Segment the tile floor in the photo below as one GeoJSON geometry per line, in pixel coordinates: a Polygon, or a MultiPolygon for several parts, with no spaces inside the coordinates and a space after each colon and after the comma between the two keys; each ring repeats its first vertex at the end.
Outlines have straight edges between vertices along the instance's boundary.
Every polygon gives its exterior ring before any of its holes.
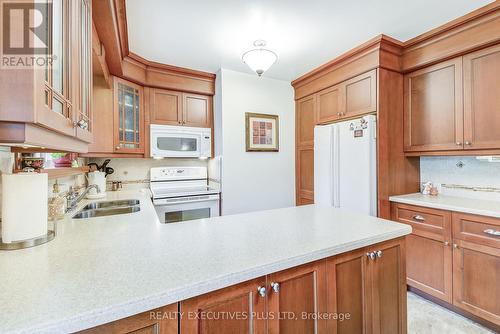
{"type": "Polygon", "coordinates": [[[408,334],[415,334],[493,334],[495,333],[470,320],[446,309],[440,306],[430,302],[413,293],[408,292],[408,334]]]}

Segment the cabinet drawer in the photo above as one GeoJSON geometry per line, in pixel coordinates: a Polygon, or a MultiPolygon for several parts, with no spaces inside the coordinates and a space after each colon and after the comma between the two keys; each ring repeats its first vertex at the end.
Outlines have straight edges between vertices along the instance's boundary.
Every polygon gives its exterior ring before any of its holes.
{"type": "Polygon", "coordinates": [[[393,211],[392,218],[397,221],[411,225],[413,229],[413,234],[441,241],[450,241],[451,237],[451,213],[447,211],[396,203],[393,203],[393,211]]]}
{"type": "Polygon", "coordinates": [[[500,219],[491,217],[481,216],[459,213],[453,213],[453,237],[458,239],[496,248],[500,248],[500,219]]]}

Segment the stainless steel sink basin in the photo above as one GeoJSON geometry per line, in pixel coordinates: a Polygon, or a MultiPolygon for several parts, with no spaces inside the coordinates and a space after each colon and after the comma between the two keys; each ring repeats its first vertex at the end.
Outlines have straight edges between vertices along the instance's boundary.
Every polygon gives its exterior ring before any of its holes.
{"type": "Polygon", "coordinates": [[[128,207],[138,205],[140,204],[139,200],[125,200],[107,201],[95,202],[87,204],[82,210],[82,211],[89,210],[105,208],[109,208],[128,207]]]}
{"type": "Polygon", "coordinates": [[[118,200],[120,201],[115,201],[95,202],[87,204],[82,210],[75,214],[72,218],[75,219],[80,219],[97,217],[117,215],[137,212],[141,210],[140,209],[139,200],[118,200]]]}

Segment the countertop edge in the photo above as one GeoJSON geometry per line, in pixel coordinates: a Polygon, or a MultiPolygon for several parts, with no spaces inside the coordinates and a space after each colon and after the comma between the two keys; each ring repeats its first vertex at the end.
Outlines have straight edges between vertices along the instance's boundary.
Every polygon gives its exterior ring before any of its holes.
{"type": "Polygon", "coordinates": [[[75,332],[94,327],[121,319],[204,294],[269,274],[326,258],[382,242],[402,237],[411,233],[411,227],[408,225],[397,230],[349,243],[338,245],[311,253],[273,263],[266,264],[261,267],[218,277],[197,284],[184,287],[160,295],[150,296],[124,304],[111,306],[109,308],[96,310],[73,317],[60,322],[43,324],[22,330],[18,333],[30,333],[34,331],[41,333],[58,333],[75,332]]]}
{"type": "Polygon", "coordinates": [[[424,200],[401,197],[406,195],[401,196],[390,196],[388,201],[404,204],[419,206],[450,211],[491,217],[500,218],[500,212],[498,212],[487,210],[477,209],[455,205],[450,204],[436,203],[424,200]]]}

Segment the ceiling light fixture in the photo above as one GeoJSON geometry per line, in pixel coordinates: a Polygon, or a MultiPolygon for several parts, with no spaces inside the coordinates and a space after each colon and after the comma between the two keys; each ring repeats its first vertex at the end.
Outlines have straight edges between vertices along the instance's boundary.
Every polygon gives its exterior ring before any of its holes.
{"type": "Polygon", "coordinates": [[[243,62],[245,63],[254,71],[260,76],[266,71],[277,61],[278,57],[276,53],[270,50],[263,48],[266,46],[266,42],[263,40],[257,40],[252,44],[257,48],[248,51],[243,54],[242,57],[243,62]]]}

